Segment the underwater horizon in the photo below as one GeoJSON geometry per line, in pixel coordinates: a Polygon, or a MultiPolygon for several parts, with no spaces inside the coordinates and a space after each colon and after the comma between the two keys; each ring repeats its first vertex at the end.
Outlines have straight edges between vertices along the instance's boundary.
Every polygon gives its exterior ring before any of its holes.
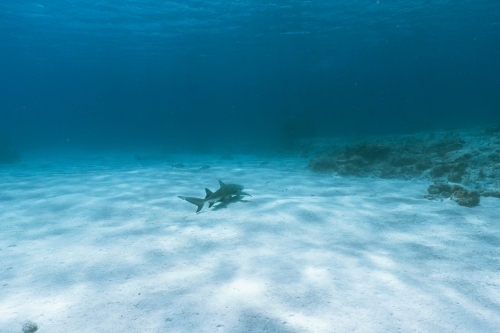
{"type": "Polygon", "coordinates": [[[157,147],[206,151],[249,142],[265,147],[302,136],[340,136],[396,134],[500,124],[500,3],[493,1],[291,1],[110,1],[19,1],[0,1],[0,95],[0,140],[8,140],[16,150],[51,149],[157,147]]]}
{"type": "Polygon", "coordinates": [[[218,332],[241,333],[253,332],[288,333],[356,332],[499,333],[500,321],[500,1],[350,0],[327,1],[75,0],[0,1],[0,333],[218,332]]]}

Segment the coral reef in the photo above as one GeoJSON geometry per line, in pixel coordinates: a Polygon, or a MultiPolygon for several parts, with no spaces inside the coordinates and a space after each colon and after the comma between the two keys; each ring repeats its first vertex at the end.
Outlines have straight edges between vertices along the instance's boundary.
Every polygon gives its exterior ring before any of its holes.
{"type": "Polygon", "coordinates": [[[324,153],[310,161],[309,166],[313,171],[331,171],[336,172],[342,175],[367,176],[372,175],[384,178],[396,178],[404,175],[412,177],[418,175],[432,166],[432,161],[423,154],[412,150],[409,146],[403,146],[364,142],[346,146],[341,150],[336,152],[330,151],[324,153]]]}
{"type": "Polygon", "coordinates": [[[480,196],[479,192],[475,191],[469,191],[466,189],[458,185],[454,185],[451,189],[451,199],[458,203],[458,204],[462,206],[473,207],[479,205],[480,200],[480,196]]]}
{"type": "Polygon", "coordinates": [[[446,198],[450,198],[457,203],[462,206],[473,207],[479,205],[480,200],[480,196],[479,192],[475,191],[470,191],[461,186],[457,185],[452,186],[447,183],[438,181],[428,186],[428,195],[423,196],[430,200],[442,200],[446,198]]]}
{"type": "Polygon", "coordinates": [[[441,200],[444,198],[448,198],[450,197],[452,192],[452,188],[449,184],[442,182],[437,181],[429,186],[427,190],[429,194],[425,196],[427,199],[432,200],[440,199],[441,200]]]}
{"type": "Polygon", "coordinates": [[[488,197],[493,197],[500,198],[500,190],[486,190],[481,193],[481,196],[488,197]]]}
{"type": "Polygon", "coordinates": [[[309,162],[309,168],[316,172],[333,172],[343,176],[371,177],[430,180],[434,183],[429,188],[429,193],[426,197],[433,199],[451,198],[460,205],[471,207],[478,205],[480,196],[500,197],[500,130],[496,127],[485,130],[473,130],[457,132],[426,133],[404,136],[378,137],[374,139],[348,143],[344,140],[325,142],[309,142],[308,146],[315,156],[309,162]],[[454,185],[447,185],[448,181],[454,185]]]}

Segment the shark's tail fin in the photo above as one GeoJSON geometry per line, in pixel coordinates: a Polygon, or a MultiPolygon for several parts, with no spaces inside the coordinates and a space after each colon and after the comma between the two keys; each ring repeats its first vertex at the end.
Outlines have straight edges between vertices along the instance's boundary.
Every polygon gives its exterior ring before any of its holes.
{"type": "Polygon", "coordinates": [[[204,199],[196,198],[192,197],[188,197],[180,196],[178,197],[180,198],[198,206],[197,213],[203,208],[205,202],[204,199]]]}

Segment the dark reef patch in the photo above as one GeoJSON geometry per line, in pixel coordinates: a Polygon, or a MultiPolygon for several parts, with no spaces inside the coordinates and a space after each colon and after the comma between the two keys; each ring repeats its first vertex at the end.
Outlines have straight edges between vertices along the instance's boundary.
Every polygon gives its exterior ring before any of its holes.
{"type": "Polygon", "coordinates": [[[470,191],[459,185],[449,185],[448,183],[440,182],[439,181],[430,185],[427,190],[428,194],[424,196],[426,198],[430,200],[442,200],[446,198],[450,198],[457,203],[462,206],[473,207],[479,205],[480,200],[480,196],[479,192],[475,191],[470,191]]]}
{"type": "Polygon", "coordinates": [[[480,200],[480,196],[479,192],[475,191],[470,191],[458,185],[454,185],[451,189],[451,199],[458,203],[458,204],[462,206],[473,207],[479,205],[480,200]]]}
{"type": "Polygon", "coordinates": [[[315,156],[309,162],[308,167],[315,172],[336,173],[343,176],[347,176],[429,180],[434,183],[429,187],[427,199],[440,199],[449,198],[464,206],[471,207],[478,205],[480,196],[500,197],[500,141],[491,136],[491,132],[498,133],[490,129],[485,131],[442,132],[437,134],[418,134],[406,136],[379,137],[370,141],[365,139],[360,143],[354,142],[347,145],[340,140],[334,141],[309,141],[306,146],[311,150],[308,154],[315,156]]]}
{"type": "Polygon", "coordinates": [[[432,199],[437,199],[448,198],[451,196],[452,188],[448,183],[439,182],[435,182],[429,186],[427,190],[429,194],[425,198],[432,199]]]}

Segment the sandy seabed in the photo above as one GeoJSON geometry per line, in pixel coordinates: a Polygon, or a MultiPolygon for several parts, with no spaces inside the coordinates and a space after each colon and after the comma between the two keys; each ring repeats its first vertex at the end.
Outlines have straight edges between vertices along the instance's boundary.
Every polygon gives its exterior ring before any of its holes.
{"type": "Polygon", "coordinates": [[[316,174],[308,170],[306,159],[270,159],[268,165],[261,165],[262,159],[251,156],[240,156],[225,162],[217,156],[178,156],[163,161],[137,162],[130,157],[44,163],[33,161],[0,169],[0,333],[22,332],[22,324],[29,319],[38,325],[39,332],[334,332],[500,332],[500,199],[483,197],[479,206],[472,208],[463,207],[450,200],[432,201],[423,198],[430,181],[387,180],[316,174]],[[195,212],[196,206],[180,199],[178,195],[203,197],[205,187],[216,191],[219,179],[229,183],[242,184],[252,197],[195,212]],[[173,163],[183,163],[186,168],[171,168],[173,163]],[[198,169],[203,165],[211,165],[209,170],[198,169]]]}

